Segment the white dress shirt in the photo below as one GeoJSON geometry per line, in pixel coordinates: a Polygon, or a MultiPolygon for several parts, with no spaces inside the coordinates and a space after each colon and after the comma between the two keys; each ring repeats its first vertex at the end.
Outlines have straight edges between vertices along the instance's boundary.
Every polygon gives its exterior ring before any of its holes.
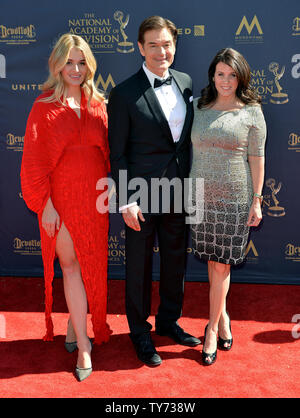
{"type": "MultiPolygon", "coordinates": [[[[178,142],[180,138],[184,123],[186,115],[186,105],[183,98],[182,94],[179,89],[174,79],[173,79],[171,84],[169,85],[164,84],[159,87],[154,89],[155,94],[158,100],[166,118],[168,122],[172,135],[174,142],[178,142]]],[[[143,69],[153,89],[154,87],[154,82],[155,78],[162,80],[164,80],[170,76],[168,69],[164,77],[160,77],[153,73],[146,67],[146,63],[144,61],[143,65],[143,69]]],[[[137,204],[137,202],[133,202],[119,208],[119,212],[137,204]]]]}
{"type": "MultiPolygon", "coordinates": [[[[186,105],[183,98],[181,93],[174,79],[170,85],[163,84],[161,87],[155,88],[154,91],[167,120],[168,121],[173,138],[174,142],[179,141],[183,127],[186,115],[186,105]]],[[[164,77],[159,77],[150,71],[146,66],[145,61],[143,64],[143,68],[150,83],[154,89],[154,83],[155,78],[160,80],[164,80],[170,76],[168,69],[164,77]]]]}

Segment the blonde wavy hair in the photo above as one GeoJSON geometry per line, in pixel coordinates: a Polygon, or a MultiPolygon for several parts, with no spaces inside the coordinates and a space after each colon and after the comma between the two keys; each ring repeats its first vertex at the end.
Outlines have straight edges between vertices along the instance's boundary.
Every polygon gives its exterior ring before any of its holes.
{"type": "Polygon", "coordinates": [[[97,67],[97,62],[87,42],[82,37],[70,33],[66,33],[59,38],[54,47],[48,61],[49,71],[49,76],[42,86],[42,91],[45,92],[53,90],[53,93],[49,96],[40,100],[44,102],[58,102],[63,105],[66,105],[66,91],[64,81],[61,73],[68,60],[71,49],[74,48],[81,50],[84,56],[88,70],[84,81],[81,86],[83,89],[85,94],[88,99],[88,105],[92,99],[94,99],[100,102],[104,101],[104,94],[98,91],[94,83],[94,77],[97,67]]]}

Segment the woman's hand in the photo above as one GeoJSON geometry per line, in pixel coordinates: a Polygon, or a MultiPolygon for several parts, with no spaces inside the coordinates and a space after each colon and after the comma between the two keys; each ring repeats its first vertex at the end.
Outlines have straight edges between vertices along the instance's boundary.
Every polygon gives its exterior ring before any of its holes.
{"type": "Polygon", "coordinates": [[[58,231],[60,227],[60,218],[52,203],[51,198],[49,198],[45,206],[42,216],[42,226],[45,230],[47,234],[50,238],[53,238],[57,229],[58,231]]]}
{"type": "Polygon", "coordinates": [[[249,215],[247,223],[248,226],[258,226],[262,218],[262,214],[261,205],[259,201],[258,200],[257,202],[255,197],[254,200],[250,208],[249,215]]]}
{"type": "Polygon", "coordinates": [[[249,214],[247,225],[250,226],[258,226],[262,218],[261,203],[260,198],[256,196],[261,196],[263,186],[264,178],[264,157],[252,156],[248,156],[248,158],[251,174],[253,186],[253,191],[255,192],[253,195],[253,202],[250,209],[249,214]]]}

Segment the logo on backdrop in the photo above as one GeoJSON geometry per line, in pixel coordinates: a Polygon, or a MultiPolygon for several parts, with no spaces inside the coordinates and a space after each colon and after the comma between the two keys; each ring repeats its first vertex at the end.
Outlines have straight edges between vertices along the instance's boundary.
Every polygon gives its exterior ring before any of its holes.
{"type": "Polygon", "coordinates": [[[269,70],[274,76],[274,80],[277,91],[271,94],[271,97],[270,102],[276,104],[283,104],[288,102],[288,97],[287,93],[282,92],[283,89],[280,84],[279,81],[281,79],[284,74],[285,70],[285,66],[283,66],[280,71],[279,68],[279,64],[275,62],[271,62],[269,66],[269,70]]]}
{"type": "MultiPolygon", "coordinates": [[[[102,74],[99,73],[98,76],[96,73],[95,80],[95,85],[100,89],[106,92],[109,88],[110,87],[115,87],[115,83],[111,74],[108,74],[107,79],[103,78],[102,74]]],[[[42,85],[44,84],[39,84],[31,83],[33,84],[26,83],[28,84],[21,83],[17,84],[17,83],[11,85],[11,89],[14,91],[22,93],[23,92],[42,91],[42,85]]]]}
{"type": "Polygon", "coordinates": [[[205,25],[194,25],[193,27],[177,28],[179,37],[180,36],[191,36],[203,38],[205,37],[205,25]]]}
{"type": "Polygon", "coordinates": [[[116,85],[110,73],[106,79],[105,81],[100,73],[99,75],[95,77],[95,83],[96,87],[106,92],[108,90],[109,86],[114,87],[116,85]]]}
{"type": "Polygon", "coordinates": [[[295,133],[290,133],[288,141],[288,146],[289,144],[288,150],[294,151],[296,152],[300,152],[300,135],[299,135],[295,133]]]}
{"type": "Polygon", "coordinates": [[[300,54],[294,54],[292,57],[291,62],[293,63],[297,63],[292,67],[291,74],[294,79],[300,78],[300,54]]]}
{"type": "Polygon", "coordinates": [[[270,190],[271,194],[267,195],[268,194],[264,195],[264,201],[263,199],[264,207],[266,204],[267,208],[267,215],[271,216],[272,217],[280,217],[285,216],[285,209],[283,206],[279,205],[280,202],[278,198],[278,195],[281,189],[282,185],[280,181],[276,186],[276,180],[272,178],[268,178],[265,183],[266,185],[270,190]]]}
{"type": "Polygon", "coordinates": [[[263,32],[259,21],[256,15],[255,14],[250,23],[250,25],[246,16],[243,16],[243,17],[235,34],[235,42],[241,44],[262,43],[263,41],[263,32]]]}
{"type": "Polygon", "coordinates": [[[247,263],[256,264],[258,263],[259,259],[259,255],[257,249],[254,244],[253,241],[254,240],[250,240],[245,251],[245,255],[247,263]]]}
{"type": "Polygon", "coordinates": [[[292,35],[295,36],[300,35],[300,18],[298,17],[296,17],[293,19],[292,32],[293,30],[292,35]]]}
{"type": "Polygon", "coordinates": [[[300,248],[299,244],[298,246],[291,243],[288,243],[285,248],[285,255],[286,255],[285,259],[288,260],[298,262],[300,261],[300,248]]]}
{"type": "Polygon", "coordinates": [[[0,27],[0,42],[4,42],[8,45],[27,45],[33,42],[36,42],[36,34],[35,27],[32,23],[27,26],[9,27],[1,24],[0,27]]]}
{"type": "Polygon", "coordinates": [[[123,38],[122,42],[118,42],[118,44],[117,51],[123,53],[129,53],[134,51],[133,42],[128,42],[128,37],[124,31],[128,24],[130,16],[128,15],[126,16],[125,21],[123,21],[124,17],[124,15],[122,11],[116,11],[114,14],[114,20],[115,20],[119,23],[120,27],[120,31],[123,38]]]}
{"type": "Polygon", "coordinates": [[[2,54],[0,54],[0,78],[6,78],[6,60],[4,55],[2,54]]]}
{"type": "Polygon", "coordinates": [[[117,53],[125,54],[132,53],[134,50],[133,42],[131,42],[128,35],[127,28],[131,16],[117,9],[111,17],[99,17],[94,14],[96,13],[84,13],[83,17],[75,18],[68,18],[68,24],[69,32],[83,37],[88,43],[94,53],[117,53]]]}
{"type": "Polygon", "coordinates": [[[17,238],[14,238],[13,243],[14,253],[16,253],[22,255],[41,255],[41,241],[36,239],[26,240],[20,239],[19,237],[15,237],[17,238]]]}
{"type": "Polygon", "coordinates": [[[24,140],[24,136],[17,136],[11,133],[8,133],[6,136],[6,148],[7,150],[18,151],[23,151],[24,140]]]}
{"type": "Polygon", "coordinates": [[[119,234],[110,234],[108,240],[108,262],[109,266],[123,266],[125,263],[125,243],[124,239],[125,237],[125,230],[121,230],[119,234]]]}
{"type": "Polygon", "coordinates": [[[284,104],[289,101],[288,94],[284,90],[282,86],[282,81],[278,82],[280,81],[284,75],[285,71],[285,66],[280,67],[278,63],[272,61],[267,68],[255,69],[251,70],[251,84],[262,98],[263,104],[271,103],[276,104],[284,104]]]}
{"type": "Polygon", "coordinates": [[[36,90],[41,91],[42,89],[42,84],[38,84],[32,83],[33,84],[25,83],[27,84],[21,83],[19,84],[13,84],[11,85],[11,89],[14,91],[25,92],[38,91],[36,90]]]}

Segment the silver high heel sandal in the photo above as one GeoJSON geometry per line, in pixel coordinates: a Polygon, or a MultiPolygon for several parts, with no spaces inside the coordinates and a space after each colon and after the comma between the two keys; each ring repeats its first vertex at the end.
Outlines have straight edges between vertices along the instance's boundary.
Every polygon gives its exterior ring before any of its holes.
{"type": "Polygon", "coordinates": [[[92,371],[92,367],[90,368],[78,368],[76,365],[75,373],[77,378],[79,382],[81,382],[91,375],[92,371]]]}
{"type": "MultiPolygon", "coordinates": [[[[92,371],[92,367],[88,368],[80,368],[76,366],[75,373],[76,376],[79,381],[80,382],[84,380],[91,375],[92,371]]],[[[91,350],[92,352],[93,345],[92,340],[89,338],[91,345],[91,350]]]]}

